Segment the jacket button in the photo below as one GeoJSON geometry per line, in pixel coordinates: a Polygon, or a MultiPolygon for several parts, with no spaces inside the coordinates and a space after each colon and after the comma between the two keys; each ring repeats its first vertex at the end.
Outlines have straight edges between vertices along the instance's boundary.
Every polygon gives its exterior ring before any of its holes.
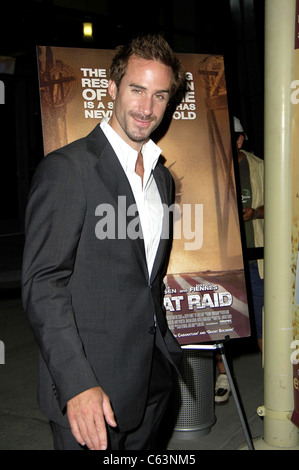
{"type": "Polygon", "coordinates": [[[56,388],[54,384],[52,384],[52,389],[54,393],[54,395],[58,400],[58,393],[56,388]]]}
{"type": "Polygon", "coordinates": [[[149,333],[152,335],[156,334],[155,333],[155,326],[151,326],[149,329],[149,333]]]}

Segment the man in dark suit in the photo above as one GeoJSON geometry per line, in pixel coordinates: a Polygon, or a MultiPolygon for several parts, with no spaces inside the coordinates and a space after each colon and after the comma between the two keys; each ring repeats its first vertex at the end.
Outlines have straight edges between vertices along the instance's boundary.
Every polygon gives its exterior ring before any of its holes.
{"type": "Polygon", "coordinates": [[[179,61],[161,36],[150,36],[136,39],[116,52],[110,71],[109,93],[115,105],[110,122],[103,121],[86,137],[69,144],[44,158],[36,171],[27,207],[26,224],[26,239],[23,264],[23,303],[41,351],[39,371],[39,402],[41,409],[51,421],[56,449],[151,449],[173,384],[173,370],[181,371],[182,356],[180,347],[168,328],[163,307],[163,282],[171,245],[171,227],[169,206],[173,203],[173,181],[167,169],[158,161],[160,150],[150,139],[151,133],[159,126],[169,102],[183,82],[183,75],[179,61]]]}

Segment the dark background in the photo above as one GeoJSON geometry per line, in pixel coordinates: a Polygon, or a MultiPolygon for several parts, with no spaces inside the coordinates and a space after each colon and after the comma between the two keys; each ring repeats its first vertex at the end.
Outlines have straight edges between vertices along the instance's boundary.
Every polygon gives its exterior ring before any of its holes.
{"type": "Polygon", "coordinates": [[[9,249],[11,237],[22,237],[24,216],[28,192],[32,175],[43,154],[36,55],[36,45],[112,49],[140,32],[161,32],[176,52],[223,54],[225,62],[230,114],[240,118],[249,137],[250,149],[263,159],[263,75],[264,53],[264,0],[172,0],[144,2],[97,0],[41,0],[20,2],[5,0],[0,6],[0,56],[16,58],[14,73],[1,73],[0,78],[5,85],[5,104],[0,104],[0,148],[1,152],[0,187],[1,206],[0,215],[0,248],[9,249]],[[94,30],[93,40],[83,40],[82,21],[92,21],[94,30]]]}

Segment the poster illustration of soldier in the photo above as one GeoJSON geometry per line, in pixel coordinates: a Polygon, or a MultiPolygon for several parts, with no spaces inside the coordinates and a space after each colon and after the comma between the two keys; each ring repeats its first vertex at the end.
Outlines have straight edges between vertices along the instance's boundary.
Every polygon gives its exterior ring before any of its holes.
{"type": "MultiPolygon", "coordinates": [[[[170,169],[176,185],[176,202],[174,208],[174,241],[167,274],[165,278],[165,296],[164,300],[169,326],[180,344],[200,343],[210,341],[222,340],[227,336],[234,338],[250,336],[250,327],[236,191],[231,143],[231,138],[223,57],[206,54],[178,54],[185,68],[187,88],[183,100],[173,111],[172,118],[165,134],[157,137],[156,143],[161,147],[164,164],[170,169]]],[[[43,133],[45,154],[88,134],[103,119],[111,116],[113,104],[108,94],[109,67],[114,51],[40,46],[37,48],[43,133]]]]}

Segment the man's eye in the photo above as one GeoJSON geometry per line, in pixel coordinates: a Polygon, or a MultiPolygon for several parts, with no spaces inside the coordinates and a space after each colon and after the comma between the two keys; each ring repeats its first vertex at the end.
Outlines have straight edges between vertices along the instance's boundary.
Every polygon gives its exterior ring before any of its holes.
{"type": "Polygon", "coordinates": [[[133,88],[132,91],[134,94],[141,94],[141,90],[139,89],[133,88]]]}
{"type": "Polygon", "coordinates": [[[157,96],[156,94],[156,98],[159,100],[157,101],[162,101],[166,98],[164,97],[166,96],[158,94],[157,96]]]}

